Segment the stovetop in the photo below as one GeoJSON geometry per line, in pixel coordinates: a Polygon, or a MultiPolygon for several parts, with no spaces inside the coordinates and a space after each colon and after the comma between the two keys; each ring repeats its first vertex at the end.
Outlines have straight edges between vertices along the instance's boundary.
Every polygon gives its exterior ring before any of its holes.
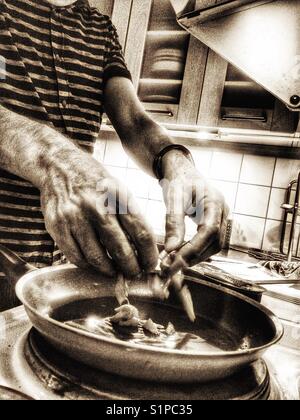
{"type": "Polygon", "coordinates": [[[0,314],[0,385],[12,388],[34,399],[41,400],[72,399],[117,399],[121,400],[140,399],[174,400],[211,399],[243,399],[300,400],[300,350],[290,349],[279,345],[269,350],[264,360],[260,360],[237,375],[221,383],[181,386],[143,383],[98,372],[72,361],[56,352],[33,330],[23,307],[19,307],[10,311],[0,314]]]}

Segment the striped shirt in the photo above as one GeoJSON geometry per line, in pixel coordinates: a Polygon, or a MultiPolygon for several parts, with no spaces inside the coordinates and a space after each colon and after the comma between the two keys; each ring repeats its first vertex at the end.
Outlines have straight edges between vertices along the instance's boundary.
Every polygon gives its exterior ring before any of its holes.
{"type": "MultiPolygon", "coordinates": [[[[48,124],[76,141],[79,145],[92,151],[96,139],[99,133],[103,111],[103,89],[108,79],[115,76],[130,78],[130,74],[126,66],[115,28],[109,18],[103,15],[95,8],[91,8],[87,0],[78,0],[69,7],[54,7],[45,0],[0,0],[0,104],[13,111],[48,124]]],[[[40,207],[39,191],[29,183],[0,169],[0,243],[17,252],[23,258],[39,267],[47,266],[60,262],[62,257],[46,230],[40,207]]]]}

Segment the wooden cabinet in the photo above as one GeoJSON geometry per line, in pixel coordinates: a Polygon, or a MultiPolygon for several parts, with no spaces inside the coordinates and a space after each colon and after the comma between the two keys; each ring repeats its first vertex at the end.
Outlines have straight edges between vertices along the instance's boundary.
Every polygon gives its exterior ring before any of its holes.
{"type": "Polygon", "coordinates": [[[157,120],[161,122],[174,123],[197,124],[198,111],[208,50],[198,41],[190,37],[177,23],[175,13],[169,0],[133,0],[126,46],[126,59],[133,76],[134,83],[140,98],[148,112],[157,120]]]}
{"type": "MultiPolygon", "coordinates": [[[[146,109],[158,122],[215,127],[250,129],[290,133],[295,132],[299,118],[298,114],[289,111],[283,104],[196,39],[191,36],[177,24],[175,13],[169,0],[90,0],[91,4],[98,7],[102,12],[110,15],[118,31],[121,43],[124,48],[126,61],[133,77],[133,83],[146,109]]],[[[191,7],[208,7],[224,0],[196,0],[190,3],[191,7]]]]}
{"type": "Polygon", "coordinates": [[[297,127],[297,122],[299,119],[299,115],[288,110],[286,106],[263,88],[253,81],[240,71],[212,51],[210,51],[205,72],[205,76],[202,95],[200,103],[198,121],[199,125],[218,127],[247,129],[262,130],[286,133],[294,133],[297,127]]]}

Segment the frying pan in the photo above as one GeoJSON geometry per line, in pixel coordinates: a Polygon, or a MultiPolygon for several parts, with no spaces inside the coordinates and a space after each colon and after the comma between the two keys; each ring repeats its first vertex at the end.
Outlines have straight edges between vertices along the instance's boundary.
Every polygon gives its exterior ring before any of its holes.
{"type": "Polygon", "coordinates": [[[190,351],[153,347],[149,345],[132,343],[119,339],[99,335],[70,326],[63,322],[93,316],[104,317],[112,315],[117,303],[115,296],[115,285],[113,281],[103,277],[99,273],[86,271],[71,265],[36,270],[4,247],[0,246],[0,267],[12,281],[18,281],[16,288],[17,295],[23,304],[34,327],[43,337],[57,349],[73,359],[99,370],[135,379],[159,382],[176,383],[199,383],[226,378],[253,362],[261,358],[265,351],[280,340],[283,334],[282,325],[272,313],[254,300],[227,288],[202,279],[196,271],[188,270],[185,274],[185,280],[193,296],[197,319],[194,325],[187,319],[174,295],[166,302],[156,301],[146,283],[139,280],[130,282],[129,300],[137,306],[144,319],[150,318],[165,325],[170,320],[178,331],[195,333],[206,339],[208,351],[190,351]]]}

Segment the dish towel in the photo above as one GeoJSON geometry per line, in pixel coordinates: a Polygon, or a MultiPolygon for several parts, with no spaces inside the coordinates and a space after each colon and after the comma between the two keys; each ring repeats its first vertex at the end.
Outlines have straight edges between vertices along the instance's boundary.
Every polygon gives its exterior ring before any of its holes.
{"type": "Polygon", "coordinates": [[[290,262],[274,261],[263,261],[259,263],[259,264],[265,268],[269,269],[272,273],[280,274],[280,275],[285,277],[286,279],[300,281],[300,263],[298,262],[294,262],[288,263],[290,262]]]}

